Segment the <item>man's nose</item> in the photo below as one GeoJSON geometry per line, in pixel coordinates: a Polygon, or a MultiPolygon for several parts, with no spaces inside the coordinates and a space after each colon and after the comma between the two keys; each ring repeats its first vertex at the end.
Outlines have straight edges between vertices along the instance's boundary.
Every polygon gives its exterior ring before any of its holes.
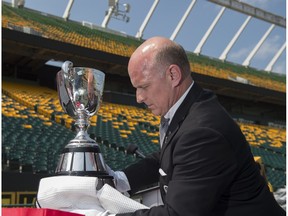
{"type": "Polygon", "coordinates": [[[142,93],[141,95],[140,90],[137,90],[136,93],[136,99],[137,103],[143,103],[144,99],[142,93]]]}

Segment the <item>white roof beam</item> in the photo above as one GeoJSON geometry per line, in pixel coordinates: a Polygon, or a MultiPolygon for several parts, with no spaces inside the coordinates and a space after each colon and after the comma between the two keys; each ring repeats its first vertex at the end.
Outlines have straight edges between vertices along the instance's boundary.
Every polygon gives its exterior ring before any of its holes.
{"type": "Polygon", "coordinates": [[[249,67],[250,63],[251,60],[259,49],[269,35],[274,28],[275,26],[275,24],[272,24],[259,41],[254,48],[247,57],[242,64],[242,65],[247,67],[248,65],[249,67]]]}
{"type": "Polygon", "coordinates": [[[66,7],[65,11],[63,15],[63,18],[66,20],[68,20],[70,16],[70,12],[74,2],[74,0],[69,0],[69,1],[66,7]]]}
{"type": "Polygon", "coordinates": [[[170,37],[171,40],[174,40],[181,29],[183,25],[191,11],[193,7],[196,2],[196,0],[192,0],[190,4],[185,13],[176,27],[174,31],[170,37]]]}
{"type": "Polygon", "coordinates": [[[220,56],[219,59],[224,61],[224,59],[225,61],[230,50],[233,46],[239,37],[240,35],[244,30],[247,25],[251,19],[251,16],[248,16],[237,32],[227,46],[223,52],[220,56]]]}
{"type": "Polygon", "coordinates": [[[160,0],[154,0],[154,1],[151,7],[144,20],[135,37],[138,38],[142,38],[143,34],[144,31],[148,23],[156,8],[160,0]]]}
{"type": "Polygon", "coordinates": [[[199,54],[200,54],[203,46],[213,30],[216,25],[223,14],[225,10],[225,7],[222,7],[222,8],[210,26],[201,40],[200,43],[199,43],[194,51],[194,53],[199,54]]]}
{"type": "Polygon", "coordinates": [[[284,44],[282,46],[274,56],[268,64],[265,69],[265,71],[270,72],[272,71],[274,65],[285,49],[286,47],[286,42],[284,42],[284,44]]]}

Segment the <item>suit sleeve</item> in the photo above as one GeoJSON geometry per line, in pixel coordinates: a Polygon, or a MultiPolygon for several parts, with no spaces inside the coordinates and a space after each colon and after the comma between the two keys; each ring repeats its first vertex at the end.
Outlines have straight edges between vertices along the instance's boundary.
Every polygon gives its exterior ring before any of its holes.
{"type": "Polygon", "coordinates": [[[233,150],[225,138],[215,131],[207,128],[199,128],[184,132],[176,142],[173,154],[173,166],[174,166],[172,178],[169,182],[166,197],[166,202],[164,206],[160,206],[154,207],[148,210],[140,210],[130,214],[122,214],[126,216],[131,215],[153,216],[168,215],[172,216],[176,215],[199,216],[208,216],[212,215],[213,210],[220,197],[233,180],[235,176],[237,165],[234,155],[233,150]]]}
{"type": "Polygon", "coordinates": [[[140,189],[145,186],[146,186],[150,185],[159,181],[159,171],[158,173],[159,167],[159,158],[160,152],[155,152],[144,159],[139,161],[139,162],[128,167],[123,170],[128,179],[131,190],[131,191],[128,192],[132,195],[140,189]]]}

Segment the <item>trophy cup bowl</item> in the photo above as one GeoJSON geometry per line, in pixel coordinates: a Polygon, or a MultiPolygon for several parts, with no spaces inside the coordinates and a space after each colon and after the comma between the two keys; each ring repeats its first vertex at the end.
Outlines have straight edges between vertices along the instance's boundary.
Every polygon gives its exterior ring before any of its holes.
{"type": "Polygon", "coordinates": [[[95,114],[98,110],[102,101],[103,90],[104,88],[105,74],[98,70],[92,68],[80,67],[73,67],[73,62],[67,61],[62,64],[62,69],[58,72],[56,77],[58,94],[60,103],[64,111],[70,116],[75,119],[75,126],[78,133],[74,139],[70,140],[63,150],[55,172],[58,175],[89,176],[98,177],[98,183],[97,188],[101,188],[106,183],[114,187],[113,177],[108,174],[104,160],[100,151],[99,145],[94,140],[90,138],[87,132],[90,123],[89,118],[95,114]]]}

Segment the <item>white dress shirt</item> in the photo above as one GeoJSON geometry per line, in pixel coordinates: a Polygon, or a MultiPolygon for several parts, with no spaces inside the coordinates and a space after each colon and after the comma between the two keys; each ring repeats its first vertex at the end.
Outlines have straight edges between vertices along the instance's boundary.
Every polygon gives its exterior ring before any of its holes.
{"type": "MultiPolygon", "coordinates": [[[[173,118],[177,110],[184,100],[188,93],[192,87],[194,83],[194,80],[191,85],[189,87],[185,92],[179,99],[169,110],[164,116],[165,119],[169,119],[168,126],[171,122],[171,121],[173,118]]],[[[160,138],[160,146],[162,147],[163,142],[163,138],[162,141],[160,138]]],[[[162,136],[165,137],[165,134],[162,136]]]]}

